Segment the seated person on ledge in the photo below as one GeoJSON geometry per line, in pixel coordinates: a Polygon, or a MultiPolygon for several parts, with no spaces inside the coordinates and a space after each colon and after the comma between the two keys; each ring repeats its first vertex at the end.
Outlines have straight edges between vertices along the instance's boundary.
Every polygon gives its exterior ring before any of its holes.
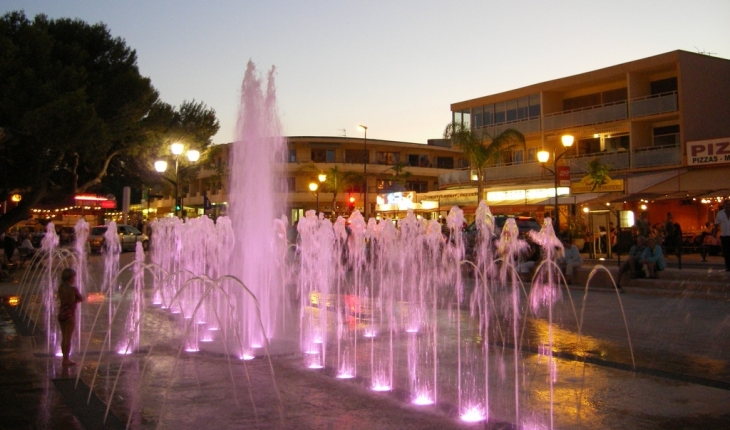
{"type": "Polygon", "coordinates": [[[572,284],[575,269],[580,267],[583,262],[580,252],[576,246],[571,243],[571,239],[567,237],[562,238],[562,242],[564,249],[564,256],[558,262],[559,265],[564,274],[568,284],[572,284]]]}
{"type": "Polygon", "coordinates": [[[646,248],[646,239],[642,234],[636,237],[636,244],[631,247],[629,253],[628,258],[620,267],[616,281],[616,285],[618,289],[621,289],[620,281],[624,273],[629,272],[631,280],[644,274],[641,272],[642,266],[640,263],[643,253],[646,248]]]}
{"type": "Polygon", "coordinates": [[[26,235],[23,240],[21,244],[18,248],[19,252],[22,250],[22,251],[26,251],[29,255],[32,255],[35,251],[35,249],[32,244],[30,240],[30,236],[26,235]]]}
{"type": "Polygon", "coordinates": [[[649,238],[647,241],[647,246],[643,253],[639,263],[643,266],[646,266],[647,273],[647,277],[651,279],[656,279],[656,272],[664,270],[666,266],[661,247],[656,242],[655,238],[649,238]]]}

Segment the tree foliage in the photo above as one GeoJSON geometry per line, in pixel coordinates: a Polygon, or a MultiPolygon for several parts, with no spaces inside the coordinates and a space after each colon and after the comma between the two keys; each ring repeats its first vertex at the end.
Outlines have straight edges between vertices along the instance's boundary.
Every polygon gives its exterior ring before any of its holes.
{"type": "Polygon", "coordinates": [[[504,161],[507,154],[519,147],[525,148],[525,139],[522,133],[514,129],[506,129],[493,136],[485,132],[479,132],[471,129],[469,125],[462,122],[452,122],[446,126],[443,137],[450,140],[454,146],[461,148],[470,163],[471,168],[476,171],[478,187],[478,200],[483,199],[484,168],[504,161]]]}
{"type": "Polygon", "coordinates": [[[122,180],[123,185],[135,185],[151,171],[150,160],[160,155],[170,141],[181,140],[201,150],[208,145],[219,126],[214,111],[201,103],[185,102],[177,109],[161,101],[149,79],[140,75],[135,51],[128,47],[123,39],[112,36],[104,23],[90,25],[80,20],[64,19],[52,20],[41,14],[30,20],[21,12],[9,12],[0,19],[0,104],[0,196],[18,192],[24,197],[19,205],[0,218],[0,231],[27,217],[31,208],[40,202],[65,202],[76,192],[106,190],[122,180]]]}

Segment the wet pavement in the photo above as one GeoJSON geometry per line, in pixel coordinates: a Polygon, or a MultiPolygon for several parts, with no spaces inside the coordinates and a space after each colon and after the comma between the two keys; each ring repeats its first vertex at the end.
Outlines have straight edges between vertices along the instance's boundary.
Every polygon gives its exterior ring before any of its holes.
{"type": "MultiPolygon", "coordinates": [[[[149,326],[162,328],[154,348],[130,356],[102,355],[99,338],[91,335],[86,324],[82,330],[82,338],[92,338],[92,348],[83,365],[63,368],[59,359],[46,353],[44,336],[21,335],[6,306],[0,307],[0,428],[114,428],[118,422],[136,428],[171,428],[399,429],[510,428],[517,419],[524,428],[576,428],[717,429],[730,428],[730,302],[603,291],[584,292],[578,288],[566,290],[551,315],[535,314],[525,322],[521,351],[515,351],[508,337],[501,338],[490,330],[490,360],[469,366],[469,352],[482,348],[485,341],[467,312],[462,312],[462,349],[459,354],[453,333],[441,334],[453,343],[441,346],[440,367],[454,370],[460,363],[480,381],[486,372],[496,375],[488,380],[491,417],[487,423],[465,424],[456,417],[458,379],[446,371],[439,374],[440,396],[437,406],[414,406],[408,402],[406,335],[393,336],[397,389],[387,393],[373,393],[369,388],[369,375],[363,370],[355,380],[336,380],[331,369],[307,370],[303,357],[296,352],[280,353],[268,360],[232,361],[218,353],[179,354],[174,329],[165,327],[171,320],[161,311],[147,313],[149,326]],[[64,398],[79,373],[82,385],[91,386],[103,405],[111,403],[110,414],[117,420],[101,424],[105,410],[79,411],[79,406],[64,398]],[[548,342],[551,333],[556,362],[552,376],[546,365],[548,357],[538,354],[548,342]],[[519,354],[518,387],[515,391],[514,354],[519,354]],[[515,397],[519,397],[520,412],[515,411],[515,397]]],[[[0,284],[0,295],[9,296],[18,290],[17,277],[15,282],[0,284]]],[[[386,336],[371,343],[373,349],[386,350],[391,342],[386,336]]],[[[443,309],[438,318],[453,321],[456,311],[443,309]]],[[[687,257],[682,257],[687,277],[706,268],[687,268],[687,257]]],[[[78,347],[72,358],[81,361],[78,347]]],[[[132,260],[133,254],[123,254],[122,259],[132,260]]],[[[92,257],[92,265],[100,263],[99,257],[92,257]]],[[[359,360],[366,364],[369,359],[365,354],[359,360]]]]}

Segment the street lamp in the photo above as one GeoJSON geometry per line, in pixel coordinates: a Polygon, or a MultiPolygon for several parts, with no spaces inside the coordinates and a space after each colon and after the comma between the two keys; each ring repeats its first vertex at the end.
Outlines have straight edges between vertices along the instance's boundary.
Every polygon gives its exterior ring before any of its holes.
{"type": "Polygon", "coordinates": [[[319,186],[316,182],[312,182],[309,184],[309,188],[311,192],[315,193],[316,197],[316,213],[318,216],[319,212],[319,194],[318,190],[319,186]]]}
{"type": "MultiPolygon", "coordinates": [[[[180,199],[180,209],[182,209],[182,199],[179,195],[179,157],[184,151],[184,145],[177,142],[176,143],[172,143],[170,148],[172,153],[175,157],[175,180],[173,181],[167,178],[168,181],[172,182],[175,187],[175,215],[178,216],[178,199],[180,199]]],[[[186,156],[191,163],[197,162],[200,157],[200,151],[191,149],[187,151],[186,156]]],[[[162,173],[167,170],[167,162],[163,160],[156,160],[154,166],[156,171],[162,173]]]]}
{"type": "Polygon", "coordinates": [[[538,152],[537,156],[538,160],[543,166],[544,168],[552,173],[554,177],[555,201],[555,217],[554,230],[557,237],[560,234],[558,202],[558,183],[559,179],[558,174],[558,161],[568,153],[568,149],[574,144],[574,136],[567,134],[561,137],[562,145],[567,149],[561,154],[556,157],[555,146],[553,149],[554,168],[552,169],[545,167],[544,164],[549,160],[549,152],[544,150],[538,152]]]}
{"type": "Polygon", "coordinates": [[[358,129],[364,132],[364,158],[363,162],[364,172],[364,187],[363,198],[364,216],[366,223],[368,219],[368,201],[367,178],[367,164],[368,160],[367,147],[367,131],[368,127],[364,125],[358,125],[358,129]]]}
{"type": "Polygon", "coordinates": [[[316,213],[319,214],[319,192],[320,184],[324,183],[326,180],[326,174],[322,173],[321,172],[318,176],[319,184],[315,182],[310,182],[309,187],[310,191],[316,194],[316,213]]]}

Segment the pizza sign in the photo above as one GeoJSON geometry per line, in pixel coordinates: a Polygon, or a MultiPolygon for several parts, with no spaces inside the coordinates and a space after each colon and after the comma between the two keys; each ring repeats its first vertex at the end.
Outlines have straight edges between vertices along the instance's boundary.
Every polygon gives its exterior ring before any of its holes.
{"type": "Polygon", "coordinates": [[[730,138],[719,139],[691,142],[687,142],[687,165],[706,165],[730,163],[730,138]]]}

